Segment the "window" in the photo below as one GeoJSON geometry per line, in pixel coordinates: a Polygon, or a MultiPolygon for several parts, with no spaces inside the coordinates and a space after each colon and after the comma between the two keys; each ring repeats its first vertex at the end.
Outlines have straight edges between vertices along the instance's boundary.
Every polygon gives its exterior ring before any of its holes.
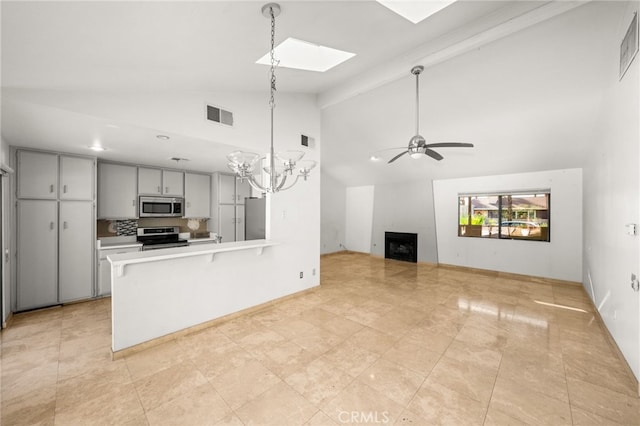
{"type": "Polygon", "coordinates": [[[525,193],[516,193],[459,195],[458,230],[458,236],[503,239],[516,239],[540,241],[550,241],[550,191],[533,191],[525,193]]]}

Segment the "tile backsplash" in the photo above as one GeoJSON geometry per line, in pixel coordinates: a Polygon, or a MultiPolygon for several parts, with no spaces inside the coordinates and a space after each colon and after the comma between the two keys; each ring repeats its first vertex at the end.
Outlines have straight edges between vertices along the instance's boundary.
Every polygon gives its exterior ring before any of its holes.
{"type": "Polygon", "coordinates": [[[119,236],[135,236],[139,227],[174,226],[178,226],[181,232],[189,232],[193,234],[207,232],[207,224],[208,220],[204,219],[163,218],[143,218],[135,220],[97,220],[97,238],[119,236]]]}

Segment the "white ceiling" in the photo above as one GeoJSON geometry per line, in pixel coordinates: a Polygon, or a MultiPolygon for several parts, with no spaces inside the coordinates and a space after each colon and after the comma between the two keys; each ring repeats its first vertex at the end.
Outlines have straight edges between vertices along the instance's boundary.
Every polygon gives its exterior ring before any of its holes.
{"type": "MultiPolygon", "coordinates": [[[[293,37],[356,53],[356,57],[325,73],[283,69],[278,70],[278,91],[316,95],[322,111],[322,168],[348,185],[490,173],[508,170],[573,167],[581,165],[575,148],[588,133],[582,124],[593,116],[592,96],[600,81],[603,28],[614,15],[596,4],[575,8],[583,2],[502,1],[460,1],[415,26],[374,1],[281,1],[282,13],[277,19],[276,42],[293,37]],[[441,150],[443,162],[399,160],[391,166],[369,163],[368,152],[406,144],[413,133],[413,79],[408,70],[417,63],[424,63],[421,128],[428,141],[453,140],[476,143],[474,150],[441,150]],[[557,135],[565,136],[566,144],[557,145],[557,135]],[[522,135],[523,129],[531,129],[532,119],[539,125],[522,135]]],[[[159,147],[154,137],[163,130],[145,128],[134,122],[115,122],[90,111],[54,107],[37,101],[39,91],[88,91],[209,92],[219,90],[245,92],[265,90],[267,68],[254,62],[268,51],[269,23],[259,12],[263,2],[239,1],[46,2],[2,1],[2,137],[8,144],[88,154],[87,147],[99,128],[109,125],[116,148],[98,156],[111,159],[169,166],[167,158],[178,155],[193,160],[182,167],[200,170],[223,169],[229,146],[216,146],[185,134],[172,134],[172,140],[180,140],[180,150],[159,147]],[[28,99],[14,95],[22,91],[31,93],[28,99]]]]}

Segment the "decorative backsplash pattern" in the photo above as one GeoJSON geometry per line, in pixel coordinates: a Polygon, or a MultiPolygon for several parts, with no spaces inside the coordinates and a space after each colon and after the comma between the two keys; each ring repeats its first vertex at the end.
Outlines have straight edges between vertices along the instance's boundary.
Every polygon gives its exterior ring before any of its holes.
{"type": "Polygon", "coordinates": [[[137,236],[138,221],[136,220],[116,220],[116,232],[117,236],[137,236]]]}

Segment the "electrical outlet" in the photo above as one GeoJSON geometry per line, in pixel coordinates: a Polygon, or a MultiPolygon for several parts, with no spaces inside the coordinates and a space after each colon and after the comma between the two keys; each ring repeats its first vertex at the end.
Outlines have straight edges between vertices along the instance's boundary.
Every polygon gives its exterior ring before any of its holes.
{"type": "Polygon", "coordinates": [[[303,273],[301,270],[300,275],[300,279],[304,278],[303,277],[303,273]]]}
{"type": "Polygon", "coordinates": [[[315,276],[316,274],[316,270],[314,267],[312,270],[312,275],[315,276]]]}

